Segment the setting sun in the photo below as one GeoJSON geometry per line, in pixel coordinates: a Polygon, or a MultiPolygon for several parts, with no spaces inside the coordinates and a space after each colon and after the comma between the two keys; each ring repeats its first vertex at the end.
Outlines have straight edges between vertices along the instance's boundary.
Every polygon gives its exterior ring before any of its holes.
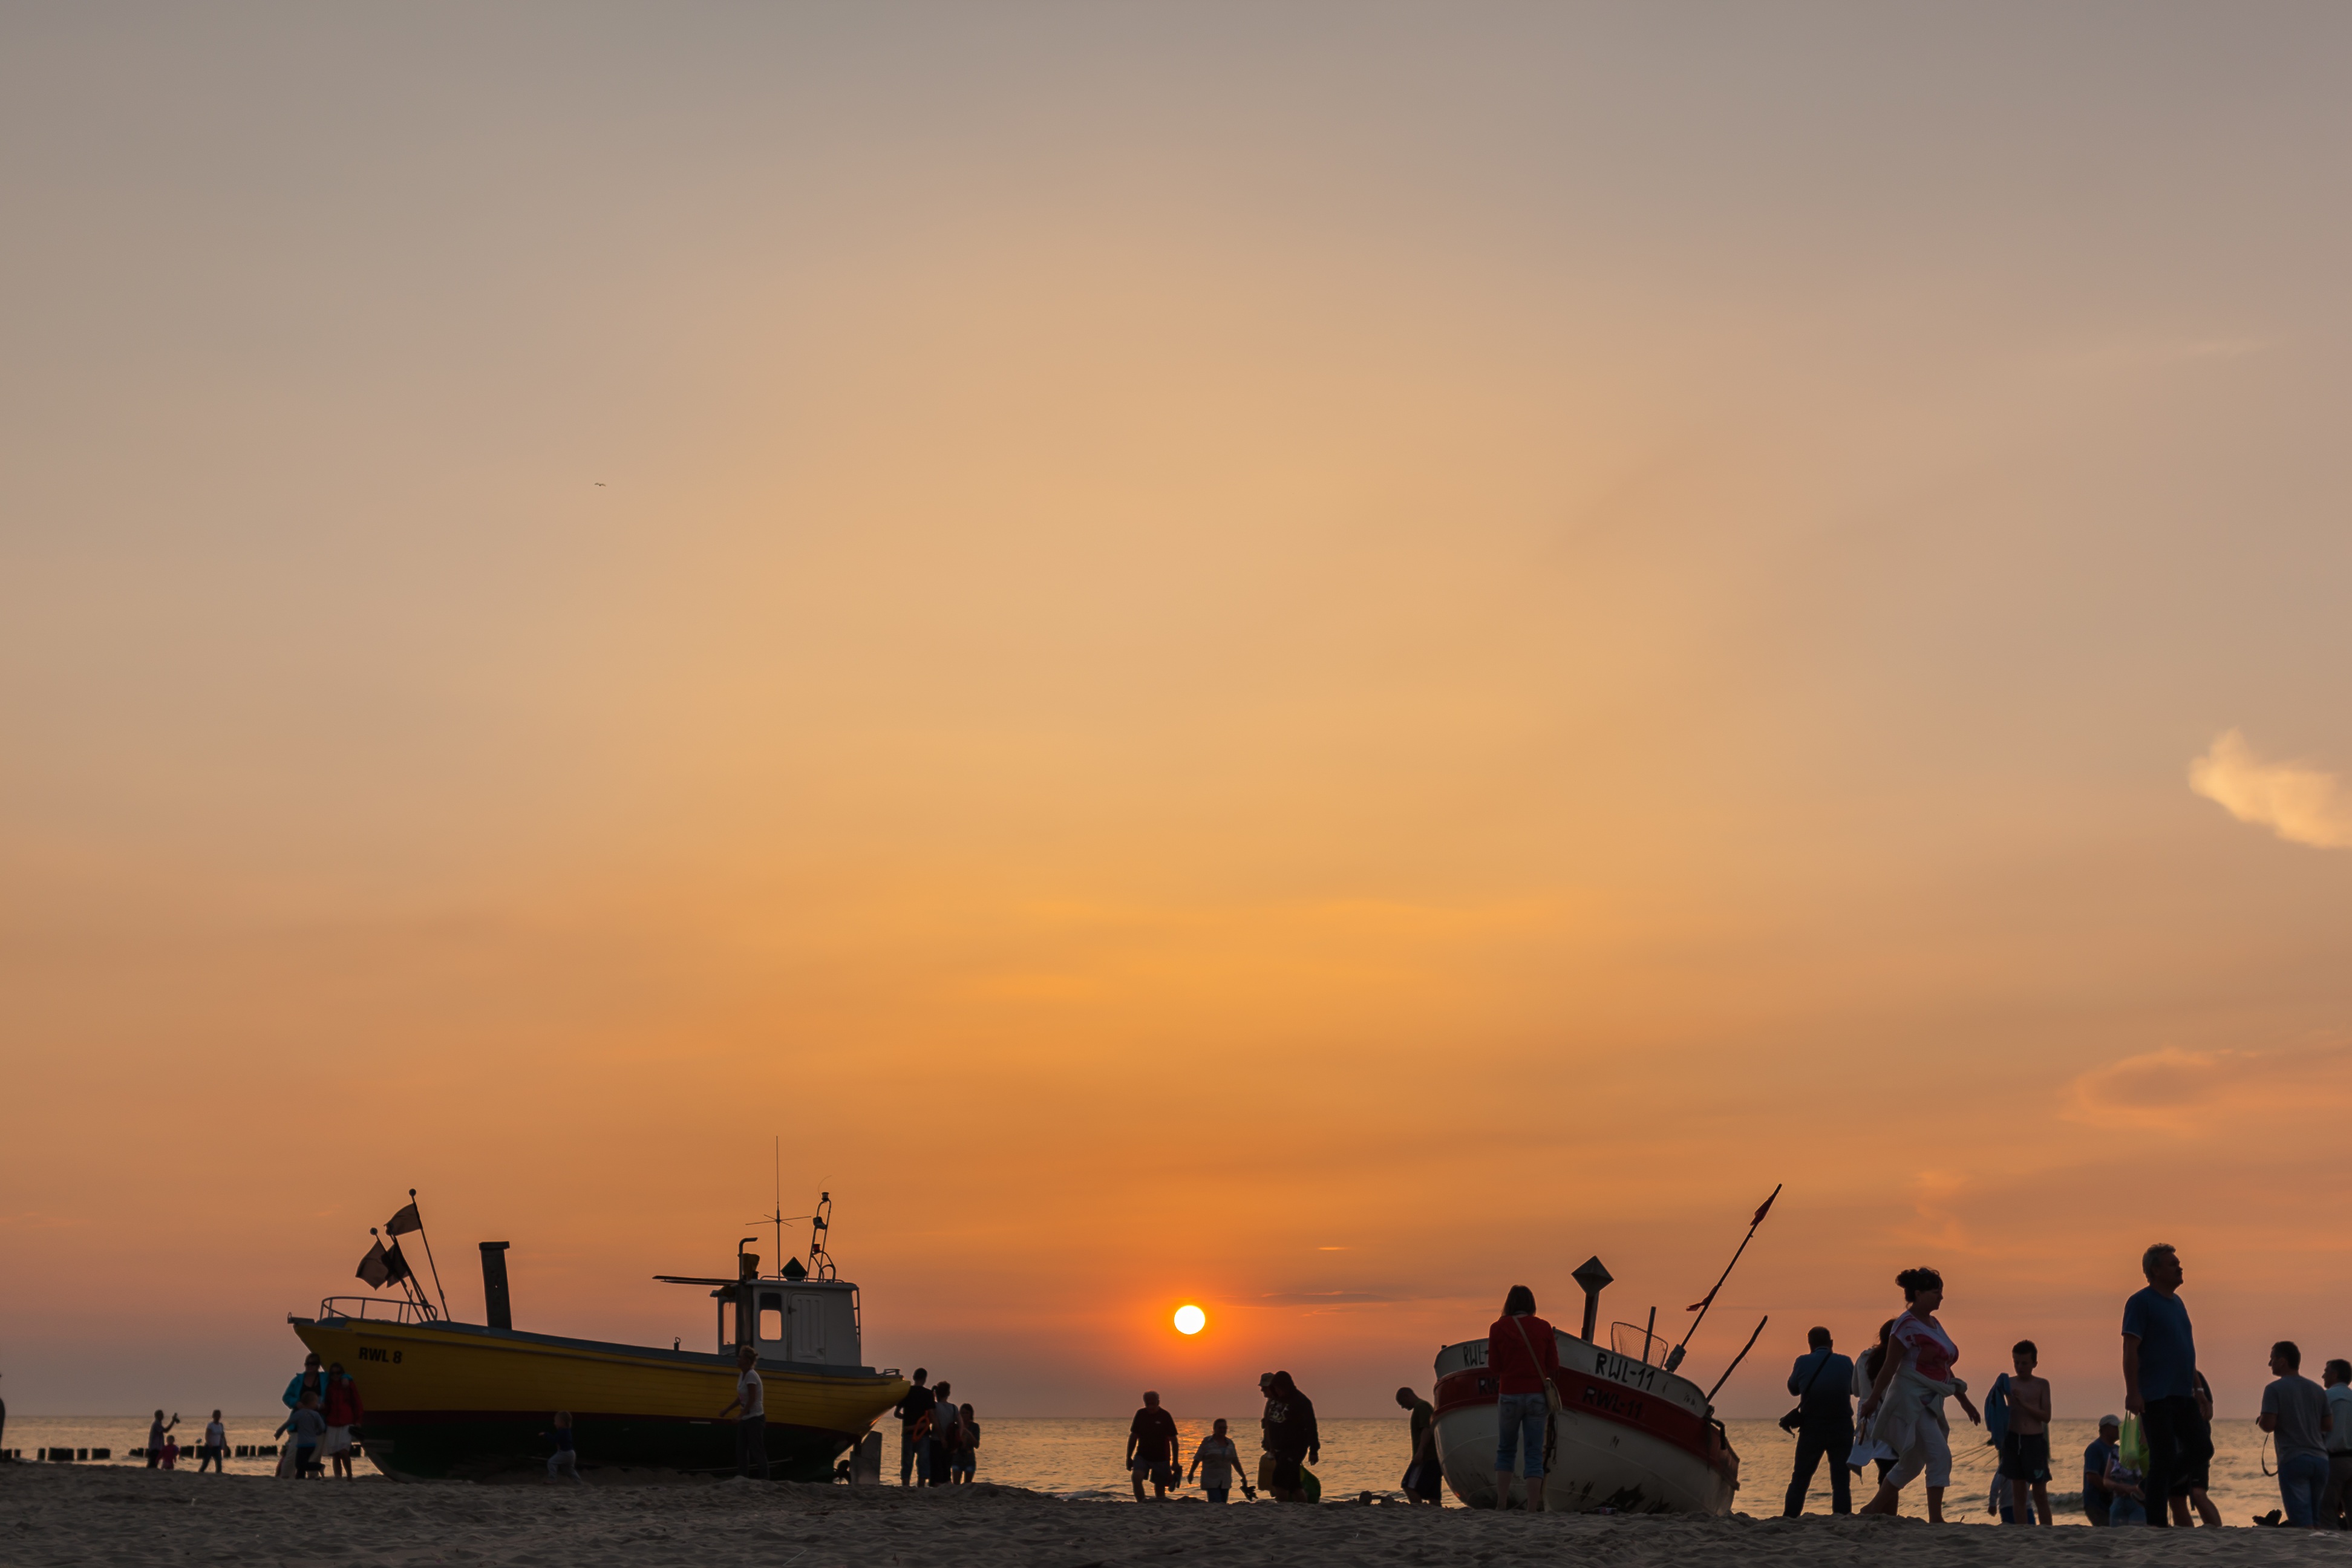
{"type": "Polygon", "coordinates": [[[1206,1319],[1204,1311],[1199,1306],[1188,1304],[1180,1307],[1174,1314],[1173,1322],[1179,1331],[1188,1336],[1199,1333],[1205,1327],[1206,1319]]]}

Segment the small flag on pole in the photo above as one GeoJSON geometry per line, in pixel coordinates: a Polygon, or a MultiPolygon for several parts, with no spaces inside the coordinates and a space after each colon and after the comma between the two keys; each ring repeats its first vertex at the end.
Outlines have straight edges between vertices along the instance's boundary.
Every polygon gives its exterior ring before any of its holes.
{"type": "Polygon", "coordinates": [[[414,1278],[413,1271],[406,1263],[398,1244],[394,1243],[385,1253],[384,1260],[386,1265],[388,1280],[394,1282],[414,1278]]]}
{"type": "Polygon", "coordinates": [[[389,1220],[384,1227],[386,1234],[395,1237],[423,1228],[415,1203],[412,1201],[410,1205],[404,1206],[389,1220]]]}
{"type": "Polygon", "coordinates": [[[361,1261],[356,1271],[356,1277],[370,1285],[372,1289],[380,1289],[393,1279],[388,1254],[379,1239],[373,1244],[369,1252],[361,1261]]]}
{"type": "Polygon", "coordinates": [[[1751,1222],[1751,1228],[1761,1224],[1777,1197],[1780,1189],[1777,1185],[1774,1192],[1758,1209],[1751,1222]]]}

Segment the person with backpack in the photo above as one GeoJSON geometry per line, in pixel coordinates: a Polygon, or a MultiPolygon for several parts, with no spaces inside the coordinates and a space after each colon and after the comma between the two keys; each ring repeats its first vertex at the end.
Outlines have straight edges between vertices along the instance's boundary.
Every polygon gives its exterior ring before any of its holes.
{"type": "Polygon", "coordinates": [[[1497,1382],[1496,1509],[1509,1508],[1511,1473],[1515,1458],[1519,1462],[1528,1511],[1541,1511],[1545,1474],[1545,1451],[1559,1371],[1556,1330],[1536,1313],[1536,1299],[1528,1286],[1515,1285],[1508,1289],[1501,1316],[1490,1326],[1486,1364],[1497,1382]]]}
{"type": "Polygon", "coordinates": [[[1853,1432],[1850,1390],[1854,1371],[1850,1358],[1835,1353],[1830,1330],[1817,1326],[1809,1331],[1809,1352],[1796,1360],[1788,1382],[1789,1392],[1799,1398],[1799,1405],[1780,1419],[1783,1427],[1796,1432],[1797,1447],[1791,1479],[1784,1500],[1784,1518],[1800,1517],[1818,1465],[1825,1457],[1830,1462],[1832,1513],[1844,1516],[1852,1511],[1852,1472],[1848,1464],[1853,1432]]]}

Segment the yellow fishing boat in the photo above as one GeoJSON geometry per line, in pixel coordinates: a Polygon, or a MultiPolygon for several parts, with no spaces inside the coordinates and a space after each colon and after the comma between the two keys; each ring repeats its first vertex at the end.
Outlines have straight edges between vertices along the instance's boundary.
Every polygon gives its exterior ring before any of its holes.
{"type": "MultiPolygon", "coordinates": [[[[709,1352],[583,1340],[518,1331],[510,1325],[503,1243],[483,1243],[487,1324],[456,1323],[405,1271],[394,1244],[391,1279],[405,1286],[402,1296],[327,1298],[314,1318],[289,1318],[299,1339],[330,1363],[340,1362],[356,1381],[366,1411],[359,1434],[366,1456],[392,1477],[477,1479],[546,1461],[552,1412],[570,1411],[582,1470],[617,1466],[716,1475],[736,1472],[736,1422],[719,1414],[735,1396],[737,1347],[756,1346],[765,1397],[767,1453],[776,1479],[828,1480],[838,1460],[911,1386],[893,1370],[861,1365],[861,1315],[856,1286],[835,1278],[823,1245],[829,1198],[816,1215],[810,1269],[792,1258],[778,1274],[761,1275],[758,1255],[740,1250],[732,1278],[655,1277],[667,1283],[709,1287],[717,1309],[717,1345],[709,1352]]],[[[385,1258],[380,1241],[362,1272],[385,1258]]]]}

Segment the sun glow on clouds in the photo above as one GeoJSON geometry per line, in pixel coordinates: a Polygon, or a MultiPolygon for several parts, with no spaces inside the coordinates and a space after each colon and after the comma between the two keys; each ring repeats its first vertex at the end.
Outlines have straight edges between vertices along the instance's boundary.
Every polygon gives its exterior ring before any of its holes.
{"type": "Polygon", "coordinates": [[[2240,821],[2270,827],[2281,839],[2318,847],[2352,847],[2352,799],[2347,799],[2334,774],[2291,763],[2265,762],[2255,754],[2240,731],[2232,728],[2216,738],[2206,753],[2190,763],[2189,781],[2193,792],[2218,804],[2240,821]]]}

